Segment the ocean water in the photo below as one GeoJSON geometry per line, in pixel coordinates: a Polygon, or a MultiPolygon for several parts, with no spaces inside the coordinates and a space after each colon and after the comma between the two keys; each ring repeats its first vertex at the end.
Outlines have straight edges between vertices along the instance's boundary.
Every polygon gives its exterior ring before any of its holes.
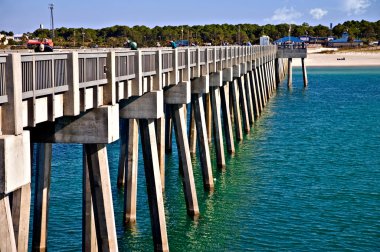
{"type": "MultiPolygon", "coordinates": [[[[236,144],[236,154],[227,156],[227,169],[222,172],[214,167],[215,191],[211,194],[203,191],[200,165],[197,159],[193,159],[195,180],[201,216],[196,222],[187,217],[179,169],[175,141],[172,154],[166,156],[166,189],[164,197],[170,251],[283,251],[380,251],[380,68],[351,68],[308,68],[309,87],[303,88],[301,69],[294,68],[293,86],[290,90],[284,82],[270,100],[262,115],[255,123],[250,134],[246,135],[243,141],[236,144]]],[[[53,156],[48,231],[48,247],[50,251],[81,251],[82,150],[80,145],[53,145],[53,156]]],[[[142,157],[140,148],[138,181],[137,222],[134,228],[126,228],[122,226],[123,192],[116,188],[119,142],[108,145],[108,151],[119,251],[152,251],[153,247],[142,157]]],[[[213,160],[215,166],[214,153],[212,148],[213,160]]]]}

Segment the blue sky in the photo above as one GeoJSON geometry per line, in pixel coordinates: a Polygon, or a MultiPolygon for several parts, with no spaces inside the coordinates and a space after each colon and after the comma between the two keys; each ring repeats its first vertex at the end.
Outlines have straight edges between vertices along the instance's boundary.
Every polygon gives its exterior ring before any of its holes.
{"type": "Polygon", "coordinates": [[[116,25],[125,25],[129,26],[144,25],[151,27],[169,25],[196,25],[229,23],[234,24],[242,23],[273,24],[293,22],[299,24],[306,22],[312,25],[321,24],[325,25],[341,23],[347,20],[363,20],[376,21],[380,19],[380,0],[260,0],[189,0],[185,1],[147,0],[94,0],[90,1],[80,0],[75,1],[69,0],[54,0],[48,1],[34,0],[0,0],[0,30],[12,31],[16,34],[36,30],[42,23],[46,29],[50,27],[50,13],[48,7],[48,3],[54,3],[54,17],[55,27],[72,27],[101,28],[116,25]]]}

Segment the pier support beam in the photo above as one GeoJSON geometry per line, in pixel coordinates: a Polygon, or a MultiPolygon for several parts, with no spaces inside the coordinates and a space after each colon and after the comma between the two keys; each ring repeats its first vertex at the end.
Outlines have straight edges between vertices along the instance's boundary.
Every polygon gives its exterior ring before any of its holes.
{"type": "Polygon", "coordinates": [[[150,119],[140,119],[139,123],[143,153],[146,183],[147,188],[149,205],[152,229],[152,233],[155,251],[169,251],[168,239],[167,238],[166,224],[163,201],[161,181],[160,177],[159,164],[155,131],[154,124],[154,120],[150,119]]]}
{"type": "Polygon", "coordinates": [[[127,122],[125,131],[126,132],[122,133],[127,135],[126,149],[126,153],[127,159],[125,165],[125,174],[124,195],[124,215],[123,220],[125,225],[130,225],[136,223],[136,213],[137,191],[137,185],[138,163],[138,119],[128,119],[127,122]]]}
{"type": "Polygon", "coordinates": [[[13,192],[12,201],[12,215],[14,231],[16,245],[17,251],[22,252],[27,252],[28,250],[29,225],[30,217],[31,188],[30,182],[13,192]]]}
{"type": "Polygon", "coordinates": [[[203,94],[209,93],[209,76],[205,75],[195,79],[191,83],[191,102],[194,109],[194,115],[197,133],[197,137],[203,178],[203,182],[205,190],[213,190],[214,186],[210,154],[208,140],[206,122],[205,115],[205,111],[203,101],[203,94]]]}
{"type": "Polygon", "coordinates": [[[250,71],[252,72],[248,72],[248,73],[250,77],[249,79],[250,81],[249,85],[251,86],[251,92],[252,102],[253,110],[255,118],[258,118],[260,114],[259,105],[258,101],[257,90],[255,80],[254,71],[250,71]]]}
{"type": "Polygon", "coordinates": [[[85,156],[87,160],[88,169],[90,184],[93,206],[95,223],[97,243],[100,251],[118,251],[117,240],[114,216],[112,197],[108,163],[106,145],[104,144],[84,144],[85,156]]]}
{"type": "Polygon", "coordinates": [[[229,93],[230,86],[229,82],[225,82],[223,86],[220,90],[221,90],[221,105],[223,118],[223,122],[225,134],[227,151],[231,154],[235,152],[234,139],[233,135],[233,131],[231,119],[230,107],[229,100],[230,102],[229,93]]]}
{"type": "Polygon", "coordinates": [[[162,190],[165,191],[165,115],[164,115],[159,118],[155,120],[156,132],[159,161],[161,180],[162,190]]]}
{"type": "Polygon", "coordinates": [[[82,213],[82,251],[85,252],[89,251],[90,252],[97,252],[98,250],[96,232],[94,213],[90,182],[89,174],[88,161],[86,157],[86,151],[83,145],[83,190],[82,213]]]}
{"type": "Polygon", "coordinates": [[[305,61],[305,58],[301,58],[302,68],[303,75],[304,87],[307,87],[308,83],[307,73],[305,61]]]}
{"type": "Polygon", "coordinates": [[[257,66],[254,71],[254,77],[256,89],[257,92],[256,92],[258,103],[259,113],[260,115],[263,109],[263,105],[261,97],[262,97],[261,95],[260,80],[258,71],[257,66]]]}
{"type": "Polygon", "coordinates": [[[46,251],[47,247],[47,234],[48,212],[49,205],[50,187],[51,164],[52,154],[52,143],[45,143],[43,144],[38,144],[37,149],[37,163],[36,174],[34,208],[33,228],[32,251],[46,251]]]}
{"type": "Polygon", "coordinates": [[[289,58],[288,61],[288,87],[291,87],[292,85],[292,58],[289,58]]]}
{"type": "Polygon", "coordinates": [[[218,168],[224,169],[226,165],[225,160],[224,148],[222,131],[221,118],[221,113],[220,88],[218,87],[213,86],[211,87],[210,88],[210,92],[212,108],[212,112],[213,116],[212,115],[213,122],[214,140],[216,156],[216,159],[218,168]]]}
{"type": "Polygon", "coordinates": [[[221,71],[210,74],[210,93],[211,103],[212,117],[214,137],[215,150],[216,154],[216,159],[218,168],[223,169],[225,168],[225,157],[223,139],[221,120],[221,108],[220,89],[222,85],[223,81],[223,75],[222,71],[221,71]]]}
{"type": "Polygon", "coordinates": [[[254,110],[252,90],[251,81],[251,75],[252,71],[250,71],[245,74],[244,77],[244,83],[246,92],[246,96],[248,112],[249,122],[251,126],[253,126],[254,120],[254,110]]]}
{"type": "Polygon", "coordinates": [[[234,79],[234,80],[231,84],[230,88],[231,98],[233,110],[234,117],[235,129],[236,138],[239,142],[240,141],[243,139],[242,129],[241,116],[239,102],[239,93],[238,88],[237,79],[234,79]]]}
{"type": "Polygon", "coordinates": [[[200,154],[200,158],[202,169],[204,188],[207,190],[213,190],[214,186],[212,171],[211,161],[210,156],[207,133],[205,116],[203,102],[202,94],[192,94],[192,106],[194,106],[194,113],[196,125],[199,150],[200,154]]]}
{"type": "Polygon", "coordinates": [[[184,109],[191,99],[191,89],[190,82],[183,82],[176,85],[165,91],[165,103],[172,104],[171,107],[173,122],[175,131],[180,163],[185,200],[186,202],[187,212],[190,217],[195,218],[199,215],[199,208],[197,198],[192,165],[189,148],[189,143],[187,138],[187,134],[186,130],[187,126],[186,118],[184,109]]]}
{"type": "Polygon", "coordinates": [[[194,108],[193,104],[190,104],[191,109],[190,116],[190,120],[189,137],[189,148],[190,154],[195,154],[196,152],[197,135],[195,123],[194,108]]]}
{"type": "Polygon", "coordinates": [[[0,194],[0,224],[1,222],[0,229],[0,251],[17,251],[16,247],[16,243],[15,239],[13,226],[12,224],[12,220],[11,209],[8,195],[2,194],[0,194]]]}
{"type": "Polygon", "coordinates": [[[171,114],[171,106],[169,105],[165,105],[165,152],[167,153],[171,153],[172,151],[172,127],[173,129],[171,114]]]}
{"type": "Polygon", "coordinates": [[[194,218],[199,215],[199,208],[197,198],[192,165],[187,137],[186,128],[186,123],[184,117],[184,113],[183,109],[184,105],[173,105],[172,110],[174,121],[174,125],[176,136],[177,141],[177,145],[179,149],[179,157],[181,161],[182,169],[182,178],[183,186],[185,197],[187,212],[189,216],[194,218]]]}
{"type": "Polygon", "coordinates": [[[250,125],[248,111],[247,100],[246,95],[247,97],[247,91],[245,88],[245,84],[244,75],[238,78],[239,95],[240,107],[242,108],[243,122],[245,134],[250,132],[250,125]]]}

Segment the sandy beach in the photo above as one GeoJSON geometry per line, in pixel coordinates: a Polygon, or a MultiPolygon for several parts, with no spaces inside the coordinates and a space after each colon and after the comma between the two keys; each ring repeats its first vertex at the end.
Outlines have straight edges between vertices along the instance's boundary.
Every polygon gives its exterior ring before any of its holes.
{"type": "MultiPolygon", "coordinates": [[[[305,61],[307,67],[320,66],[376,66],[380,66],[380,52],[335,52],[330,54],[322,53],[308,53],[307,58],[305,61]]],[[[301,59],[293,59],[293,66],[301,66],[301,59]]]]}

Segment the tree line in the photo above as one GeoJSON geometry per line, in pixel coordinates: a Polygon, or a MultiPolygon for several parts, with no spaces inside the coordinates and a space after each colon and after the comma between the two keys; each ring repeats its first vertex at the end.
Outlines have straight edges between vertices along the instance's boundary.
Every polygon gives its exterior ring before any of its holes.
{"type": "MultiPolygon", "coordinates": [[[[166,45],[167,41],[187,40],[191,43],[199,45],[206,43],[210,43],[213,45],[220,45],[224,43],[233,44],[241,44],[249,41],[253,44],[257,44],[261,36],[266,35],[270,37],[272,41],[289,35],[289,24],[284,24],[275,25],[269,24],[264,25],[250,24],[239,24],[237,25],[225,24],[196,25],[192,26],[185,25],[181,26],[167,26],[150,28],[146,26],[134,26],[132,27],[117,25],[100,29],[82,28],[69,28],[63,27],[55,29],[55,33],[54,42],[55,46],[72,47],[88,46],[117,47],[123,46],[127,40],[138,42],[139,47],[147,47],[156,46],[158,41],[162,45],[166,45]]],[[[291,25],[291,36],[301,36],[306,35],[314,37],[327,37],[329,36],[340,37],[344,31],[348,31],[351,37],[362,39],[365,42],[376,40],[380,40],[380,20],[374,22],[364,21],[356,21],[352,20],[337,24],[330,30],[328,26],[320,25],[312,26],[306,23],[300,25],[294,24],[291,25]]],[[[37,29],[32,33],[28,33],[29,38],[51,38],[51,31],[48,29],[37,29]]]]}

